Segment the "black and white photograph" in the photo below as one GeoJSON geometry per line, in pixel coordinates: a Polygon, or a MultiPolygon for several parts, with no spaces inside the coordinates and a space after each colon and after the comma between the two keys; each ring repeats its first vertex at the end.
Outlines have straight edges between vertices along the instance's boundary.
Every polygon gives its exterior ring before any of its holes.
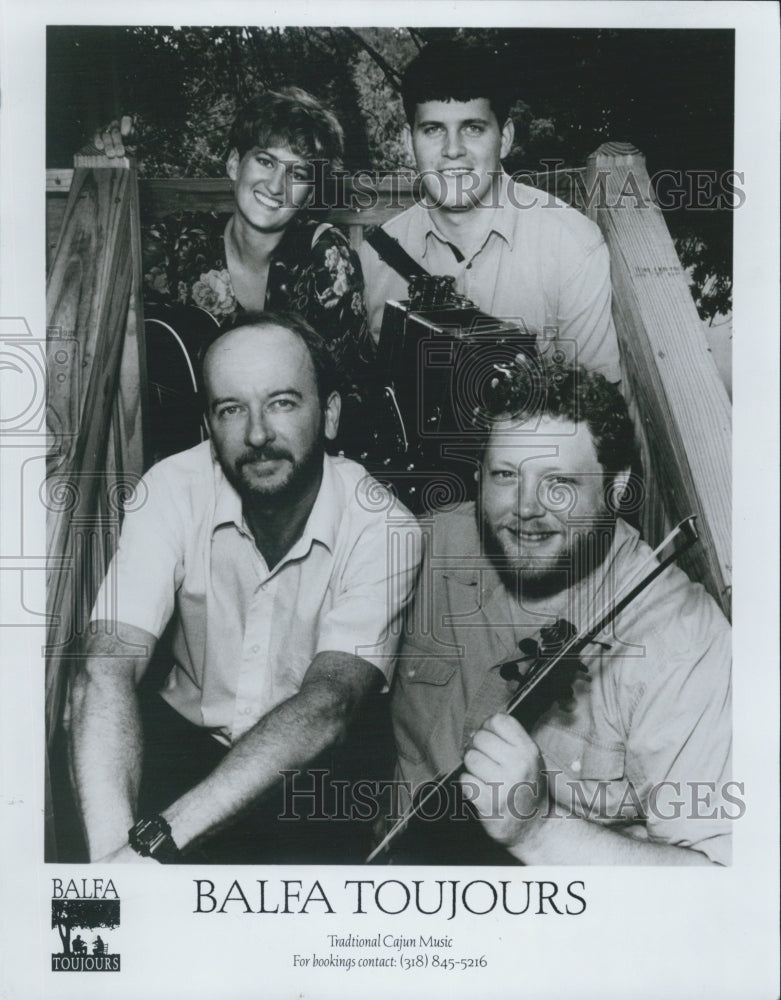
{"type": "Polygon", "coordinates": [[[220,10],[172,3],[132,14],[73,3],[54,16],[5,8],[2,96],[2,551],[4,883],[8,997],[169,996],[186,978],[193,997],[501,996],[553,996],[648,997],[777,995],[778,699],[777,611],[778,139],[777,5],[758,3],[741,23],[738,5],[674,4],[343,4],[323,17],[301,3],[281,12],[241,3],[220,10]]]}

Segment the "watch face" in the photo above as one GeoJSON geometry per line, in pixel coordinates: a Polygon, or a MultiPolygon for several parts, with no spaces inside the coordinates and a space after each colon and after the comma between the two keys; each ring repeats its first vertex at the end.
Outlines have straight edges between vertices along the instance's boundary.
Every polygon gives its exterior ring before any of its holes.
{"type": "Polygon", "coordinates": [[[178,856],[178,850],[171,836],[170,827],[166,820],[159,816],[138,821],[129,833],[129,844],[135,851],[143,856],[150,856],[156,859],[164,861],[172,860],[178,856]]]}

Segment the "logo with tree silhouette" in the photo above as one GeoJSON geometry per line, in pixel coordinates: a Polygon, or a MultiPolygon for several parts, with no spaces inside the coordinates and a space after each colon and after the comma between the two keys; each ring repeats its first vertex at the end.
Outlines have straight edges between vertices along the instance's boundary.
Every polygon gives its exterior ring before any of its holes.
{"type": "Polygon", "coordinates": [[[120,955],[111,951],[109,935],[104,932],[118,928],[120,921],[120,899],[53,898],[51,902],[52,908],[52,928],[57,930],[62,947],[60,951],[52,954],[52,971],[120,971],[120,955]]]}

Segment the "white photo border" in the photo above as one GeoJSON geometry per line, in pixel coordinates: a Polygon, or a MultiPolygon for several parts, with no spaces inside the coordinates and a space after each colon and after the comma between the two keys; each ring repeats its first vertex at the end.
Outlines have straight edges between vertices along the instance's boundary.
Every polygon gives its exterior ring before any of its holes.
{"type": "MultiPolygon", "coordinates": [[[[580,914],[464,915],[451,919],[355,912],[355,892],[344,883],[356,879],[422,881],[519,878],[518,871],[399,869],[389,873],[358,869],[219,869],[123,867],[98,872],[88,865],[44,865],[44,757],[42,615],[45,605],[43,505],[29,504],[25,481],[41,463],[41,441],[20,438],[0,423],[3,496],[0,524],[1,691],[0,992],[11,997],[166,997],[180,989],[192,996],[268,997],[449,996],[611,997],[776,996],[778,851],[778,549],[779,59],[776,3],[570,3],[460,2],[334,3],[325,8],[305,3],[141,1],[131,7],[94,2],[2,2],[0,15],[0,319],[4,335],[45,337],[45,49],[47,24],[126,24],[129,19],[148,24],[411,25],[562,27],[735,28],[736,36],[735,168],[745,173],[746,202],[734,217],[734,522],[735,778],[745,782],[746,814],[736,825],[733,867],[726,869],[531,869],[526,879],[585,885],[586,911],[580,914]],[[94,879],[113,879],[122,901],[122,972],[102,977],[50,972],[52,878],[94,879]],[[453,937],[453,956],[486,958],[486,965],[448,971],[294,966],[293,955],[353,954],[329,946],[329,936],[453,937]],[[196,913],[195,879],[211,879],[227,892],[233,877],[257,890],[257,880],[267,880],[268,910],[280,904],[283,879],[304,883],[290,913],[196,913]],[[297,913],[315,879],[332,905],[297,913]],[[23,602],[18,602],[19,566],[25,566],[23,602]]],[[[13,412],[23,388],[2,373],[4,412],[13,412]]]]}

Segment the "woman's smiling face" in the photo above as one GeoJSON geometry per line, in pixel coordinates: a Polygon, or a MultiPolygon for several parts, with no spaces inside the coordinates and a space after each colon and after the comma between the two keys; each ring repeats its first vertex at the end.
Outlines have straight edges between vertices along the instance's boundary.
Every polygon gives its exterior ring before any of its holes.
{"type": "Polygon", "coordinates": [[[313,189],[314,166],[287,145],[281,146],[255,147],[240,158],[236,149],[232,150],[227,162],[227,172],[234,185],[234,197],[238,213],[254,228],[264,231],[277,232],[286,228],[297,214],[310,200],[313,189]]]}

